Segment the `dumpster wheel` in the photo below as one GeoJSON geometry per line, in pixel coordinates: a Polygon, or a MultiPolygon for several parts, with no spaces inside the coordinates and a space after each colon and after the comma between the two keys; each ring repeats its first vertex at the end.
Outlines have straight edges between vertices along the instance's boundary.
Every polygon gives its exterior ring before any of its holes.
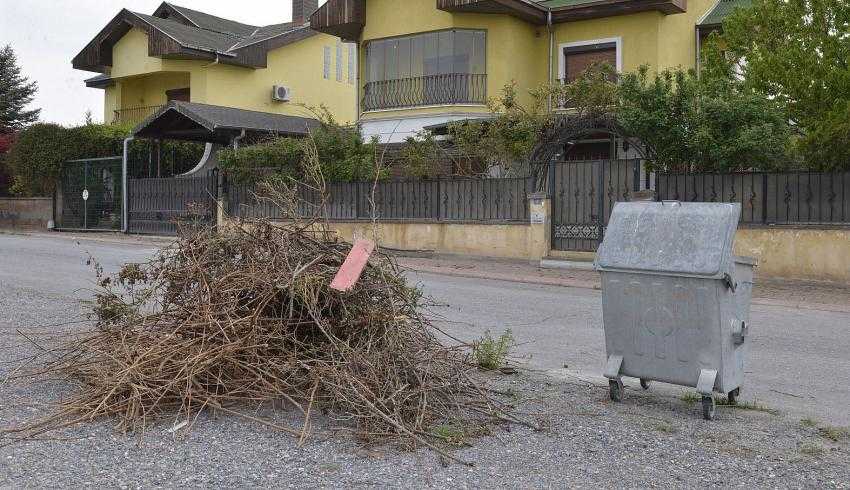
{"type": "Polygon", "coordinates": [[[735,405],[737,404],[737,400],[740,395],[740,387],[732,391],[727,394],[728,404],[731,405],[735,405]]]}
{"type": "Polygon", "coordinates": [[[713,396],[702,396],[702,407],[703,415],[704,419],[709,420],[714,420],[715,418],[716,406],[715,401],[713,396]]]}
{"type": "Polygon", "coordinates": [[[615,402],[622,402],[624,395],[624,385],[621,378],[617,378],[615,379],[609,379],[609,391],[610,399],[615,402]]]}
{"type": "Polygon", "coordinates": [[[649,390],[650,388],[651,381],[643,378],[641,378],[640,381],[640,386],[645,390],[649,390]]]}

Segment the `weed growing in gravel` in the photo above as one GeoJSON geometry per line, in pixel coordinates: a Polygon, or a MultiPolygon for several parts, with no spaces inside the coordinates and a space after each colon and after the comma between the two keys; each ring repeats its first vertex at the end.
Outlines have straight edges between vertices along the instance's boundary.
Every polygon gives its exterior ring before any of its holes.
{"type": "Polygon", "coordinates": [[[688,391],[682,394],[680,398],[682,401],[688,404],[693,404],[701,400],[701,396],[697,393],[688,391]]]}
{"type": "Polygon", "coordinates": [[[805,427],[813,428],[818,426],[818,421],[812,418],[808,417],[807,417],[800,420],[800,424],[805,427]]]}
{"type": "Polygon", "coordinates": [[[799,445],[798,451],[802,454],[810,456],[819,456],[824,453],[824,449],[822,445],[815,443],[804,442],[799,445]]]}
{"type": "Polygon", "coordinates": [[[744,402],[738,401],[734,404],[730,403],[728,399],[724,397],[719,397],[715,396],[715,402],[718,406],[722,406],[742,410],[756,411],[768,413],[772,415],[778,415],[779,411],[761,404],[756,401],[750,402],[744,402]]]}
{"type": "Polygon", "coordinates": [[[844,427],[828,426],[818,427],[817,431],[820,436],[826,439],[830,440],[834,442],[838,442],[842,439],[850,437],[850,430],[844,427]]]}
{"type": "Polygon", "coordinates": [[[514,344],[514,339],[509,328],[496,339],[492,337],[489,331],[485,332],[484,336],[473,344],[473,354],[476,364],[481,368],[487,370],[496,370],[504,366],[511,349],[514,344]]]}
{"type": "Polygon", "coordinates": [[[431,432],[434,437],[442,441],[448,445],[458,447],[468,445],[467,438],[468,435],[464,429],[458,426],[452,425],[439,425],[434,427],[433,427],[431,432]]]}

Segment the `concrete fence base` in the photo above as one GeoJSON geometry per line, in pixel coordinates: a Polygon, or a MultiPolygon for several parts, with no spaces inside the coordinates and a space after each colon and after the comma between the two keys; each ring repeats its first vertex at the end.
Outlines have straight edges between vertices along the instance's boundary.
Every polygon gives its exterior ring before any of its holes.
{"type": "Polygon", "coordinates": [[[0,227],[10,228],[41,229],[46,229],[49,221],[53,219],[53,205],[52,198],[38,198],[0,198],[0,227]]]}
{"type": "MultiPolygon", "coordinates": [[[[459,223],[384,221],[374,224],[363,221],[333,221],[328,224],[341,238],[351,242],[356,238],[377,238],[382,246],[398,250],[419,251],[425,250],[440,253],[521,259],[539,262],[545,257],[562,258],[568,260],[593,260],[596,254],[585,252],[567,252],[551,250],[551,200],[544,195],[530,195],[529,200],[530,221],[526,223],[459,223]]],[[[757,274],[761,277],[830,281],[850,284],[850,228],[822,229],[784,227],[740,228],[736,235],[735,254],[757,258],[758,262],[757,274]]],[[[220,213],[219,219],[224,219],[224,214],[220,213]]]]}

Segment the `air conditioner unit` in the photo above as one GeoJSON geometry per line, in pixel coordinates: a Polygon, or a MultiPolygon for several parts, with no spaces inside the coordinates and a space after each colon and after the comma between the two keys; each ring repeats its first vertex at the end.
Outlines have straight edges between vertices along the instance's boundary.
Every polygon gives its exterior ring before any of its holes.
{"type": "Polygon", "coordinates": [[[273,92],[272,96],[273,100],[283,102],[287,102],[291,101],[292,92],[291,88],[285,86],[281,86],[275,85],[273,88],[273,92]]]}

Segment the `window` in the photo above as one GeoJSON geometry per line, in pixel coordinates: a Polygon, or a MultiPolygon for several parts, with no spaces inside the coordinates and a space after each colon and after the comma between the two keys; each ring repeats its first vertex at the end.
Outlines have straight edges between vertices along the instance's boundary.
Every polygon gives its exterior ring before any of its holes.
{"type": "Polygon", "coordinates": [[[337,42],[336,49],[336,81],[341,82],[343,81],[343,50],[341,42],[337,42]]]}
{"type": "Polygon", "coordinates": [[[323,78],[327,80],[331,79],[330,78],[331,62],[331,50],[330,46],[324,46],[323,55],[323,78]]]}
{"type": "Polygon", "coordinates": [[[606,63],[618,70],[620,69],[620,58],[619,39],[608,39],[604,40],[584,42],[561,45],[562,55],[560,66],[560,78],[566,82],[570,82],[581,76],[586,70],[597,64],[606,63]]]}
{"type": "Polygon", "coordinates": [[[357,53],[356,44],[350,43],[348,46],[348,84],[354,84],[356,80],[357,76],[357,53]]]}
{"type": "Polygon", "coordinates": [[[458,74],[485,74],[486,46],[486,33],[482,31],[457,29],[372,41],[367,44],[366,50],[367,82],[373,82],[435,75],[458,74]]]}

